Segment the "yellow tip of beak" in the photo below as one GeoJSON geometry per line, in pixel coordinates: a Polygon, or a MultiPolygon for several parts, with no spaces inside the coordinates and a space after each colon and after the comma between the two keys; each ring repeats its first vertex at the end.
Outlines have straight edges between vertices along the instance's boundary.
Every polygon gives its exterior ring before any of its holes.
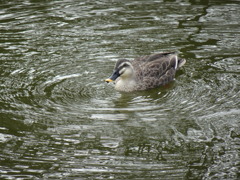
{"type": "Polygon", "coordinates": [[[105,83],[106,81],[108,83],[113,81],[114,80],[107,78],[109,79],[105,79],[105,83]]]}

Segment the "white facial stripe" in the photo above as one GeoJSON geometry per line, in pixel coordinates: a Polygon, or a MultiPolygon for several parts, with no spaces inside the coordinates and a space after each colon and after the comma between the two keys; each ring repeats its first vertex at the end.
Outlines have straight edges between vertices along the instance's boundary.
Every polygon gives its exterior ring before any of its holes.
{"type": "Polygon", "coordinates": [[[175,69],[177,69],[178,65],[178,56],[175,56],[176,63],[175,64],[175,69]]]}
{"type": "Polygon", "coordinates": [[[121,63],[118,67],[118,69],[124,68],[122,67],[126,65],[126,64],[130,66],[131,66],[131,63],[129,62],[125,62],[121,63]]]}
{"type": "Polygon", "coordinates": [[[120,76],[121,75],[121,73],[122,75],[125,70],[125,68],[121,68],[119,71],[120,76]]]}
{"type": "Polygon", "coordinates": [[[118,67],[120,75],[121,74],[125,71],[126,68],[125,68],[127,64],[128,66],[127,67],[130,66],[128,67],[132,67],[131,63],[129,62],[125,62],[121,63],[118,67]]]}

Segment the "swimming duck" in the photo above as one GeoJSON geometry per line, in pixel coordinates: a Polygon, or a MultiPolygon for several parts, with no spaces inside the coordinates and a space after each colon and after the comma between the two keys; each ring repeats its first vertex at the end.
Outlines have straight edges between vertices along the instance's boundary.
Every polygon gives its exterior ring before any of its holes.
{"type": "Polygon", "coordinates": [[[177,53],[173,52],[168,52],[166,53],[159,53],[141,57],[135,59],[131,61],[126,59],[120,59],[116,62],[113,73],[110,77],[104,81],[108,83],[111,82],[115,82],[115,89],[118,91],[129,92],[141,90],[145,90],[165,85],[173,80],[174,80],[175,74],[178,69],[185,64],[186,60],[178,58],[177,53]]]}

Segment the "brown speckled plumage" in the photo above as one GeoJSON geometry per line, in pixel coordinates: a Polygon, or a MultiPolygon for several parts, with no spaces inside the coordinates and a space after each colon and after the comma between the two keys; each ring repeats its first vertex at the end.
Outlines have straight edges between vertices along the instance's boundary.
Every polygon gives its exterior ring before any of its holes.
{"type": "Polygon", "coordinates": [[[180,67],[186,63],[185,59],[178,59],[177,54],[172,52],[170,53],[160,53],[147,56],[140,57],[135,59],[131,61],[125,59],[121,59],[117,61],[112,76],[108,79],[105,80],[106,82],[115,81],[115,89],[121,91],[125,91],[127,92],[139,90],[144,90],[160,86],[165,85],[174,79],[176,71],[180,67]]]}

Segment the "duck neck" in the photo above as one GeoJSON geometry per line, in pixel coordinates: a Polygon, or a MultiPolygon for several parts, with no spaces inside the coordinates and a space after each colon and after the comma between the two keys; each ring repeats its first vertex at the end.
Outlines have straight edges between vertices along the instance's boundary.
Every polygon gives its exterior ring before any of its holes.
{"type": "Polygon", "coordinates": [[[119,78],[116,82],[115,89],[119,91],[122,91],[129,92],[134,90],[136,86],[136,81],[133,75],[131,78],[119,78]]]}

